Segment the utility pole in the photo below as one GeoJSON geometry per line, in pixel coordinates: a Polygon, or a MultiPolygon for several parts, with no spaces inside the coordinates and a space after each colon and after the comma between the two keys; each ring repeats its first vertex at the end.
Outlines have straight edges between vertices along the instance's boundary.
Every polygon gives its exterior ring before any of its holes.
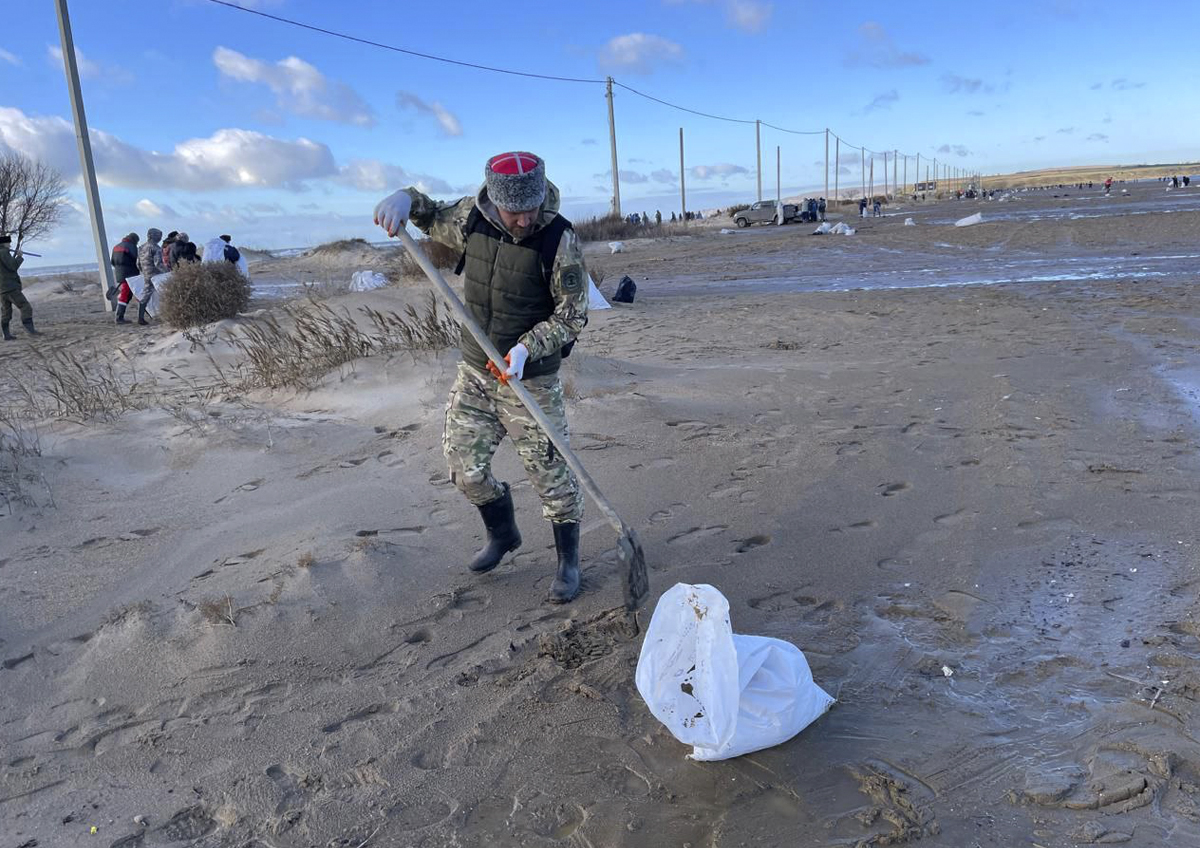
{"type": "Polygon", "coordinates": [[[105,304],[105,311],[112,311],[113,305],[106,294],[115,286],[113,271],[109,261],[107,242],[84,105],[81,91],[76,57],[66,0],[56,0],[56,5],[64,63],[75,127],[85,191],[87,198],[99,268],[100,292],[105,304]]]}
{"type": "Polygon", "coordinates": [[[874,178],[873,174],[874,168],[874,152],[870,161],[869,180],[869,203],[873,204],[875,193],[874,178]]]}
{"type": "Polygon", "coordinates": [[[784,221],[784,216],[782,207],[781,192],[781,151],[780,146],[777,146],[777,206],[778,224],[782,225],[784,221]]]}
{"type": "Polygon", "coordinates": [[[893,153],[893,181],[892,181],[894,193],[898,196],[900,195],[898,188],[897,178],[898,174],[897,167],[898,169],[898,150],[894,150],[893,153]]]}
{"type": "Polygon", "coordinates": [[[834,169],[835,189],[833,199],[837,201],[840,191],[839,185],[840,183],[840,137],[835,137],[835,165],[834,169]]]}
{"type": "Polygon", "coordinates": [[[684,156],[684,131],[682,126],[679,131],[680,151],[680,179],[681,201],[681,219],[686,220],[686,200],[685,179],[684,156]]]}
{"type": "Polygon", "coordinates": [[[618,159],[613,100],[613,79],[609,76],[606,81],[606,96],[607,100],[610,134],[612,181],[613,185],[612,204],[612,216],[621,218],[618,159]]]}
{"type": "Polygon", "coordinates": [[[756,149],[757,165],[756,169],[757,175],[757,200],[761,202],[762,198],[761,158],[761,136],[760,131],[761,121],[756,119],[756,149]]]}
{"type": "Polygon", "coordinates": [[[860,165],[861,196],[865,198],[866,196],[866,170],[865,147],[860,147],[861,160],[860,165]]]}
{"type": "MultiPolygon", "coordinates": [[[[936,185],[939,182],[938,175],[937,161],[936,158],[933,161],[933,178],[936,185]]],[[[932,191],[934,189],[929,189],[932,191]]]]}
{"type": "Polygon", "coordinates": [[[908,191],[907,186],[907,153],[904,157],[904,161],[903,174],[905,189],[905,194],[908,191]]]}
{"type": "Polygon", "coordinates": [[[829,129],[826,127],[825,134],[825,175],[824,196],[828,203],[829,195],[829,129]]]}
{"type": "Polygon", "coordinates": [[[917,190],[917,184],[920,180],[920,157],[919,152],[916,156],[915,164],[914,187],[914,194],[917,190]]]}
{"type": "Polygon", "coordinates": [[[888,152],[885,151],[883,155],[884,156],[883,171],[883,192],[885,200],[887,199],[888,195],[888,152]]]}

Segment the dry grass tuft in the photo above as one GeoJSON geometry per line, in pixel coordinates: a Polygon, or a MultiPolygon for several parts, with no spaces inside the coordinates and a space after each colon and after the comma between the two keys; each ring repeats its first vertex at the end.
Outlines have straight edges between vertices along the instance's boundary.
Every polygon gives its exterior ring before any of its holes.
{"type": "Polygon", "coordinates": [[[230,336],[230,342],[245,355],[242,365],[243,381],[248,387],[311,389],[328,373],[369,355],[405,350],[430,350],[448,348],[458,343],[459,327],[431,293],[423,313],[409,304],[403,315],[393,311],[381,312],[363,306],[362,311],[374,324],[375,334],[362,331],[346,310],[339,312],[324,303],[310,301],[305,305],[287,305],[282,310],[289,327],[272,317],[244,326],[242,336],[230,336]]]}
{"type": "Polygon", "coordinates": [[[59,348],[47,357],[39,350],[32,369],[34,387],[24,380],[15,385],[23,397],[27,410],[35,415],[60,417],[81,421],[96,419],[110,420],[131,409],[145,408],[147,399],[139,386],[135,373],[131,373],[131,379],[127,385],[111,361],[94,353],[78,356],[68,348],[59,348]],[[47,404],[41,395],[47,395],[54,405],[47,404]]]}
{"type": "Polygon", "coordinates": [[[625,239],[685,235],[692,232],[685,224],[664,222],[664,224],[634,225],[617,216],[606,216],[608,217],[588,219],[572,224],[577,235],[582,242],[592,242],[625,239]]]}
{"type": "Polygon", "coordinates": [[[181,263],[172,271],[170,283],[163,287],[160,296],[162,300],[161,317],[167,324],[178,329],[190,328],[234,317],[247,308],[251,295],[251,284],[232,263],[223,262],[181,263]]]}
{"type": "Polygon", "coordinates": [[[374,249],[364,238],[352,238],[338,240],[322,244],[312,249],[308,255],[318,255],[332,253],[340,253],[348,250],[361,249],[374,249]]]}

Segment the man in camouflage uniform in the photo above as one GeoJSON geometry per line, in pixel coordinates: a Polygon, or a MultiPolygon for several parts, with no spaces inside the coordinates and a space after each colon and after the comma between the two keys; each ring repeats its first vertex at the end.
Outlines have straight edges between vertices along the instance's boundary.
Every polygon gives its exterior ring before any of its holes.
{"type": "Polygon", "coordinates": [[[143,296],[139,298],[138,319],[138,325],[146,325],[147,304],[155,292],[153,277],[167,273],[163,258],[163,252],[159,242],[162,237],[162,231],[156,228],[150,228],[147,233],[147,241],[138,248],[137,261],[138,269],[143,279],[143,296]]]}
{"type": "Polygon", "coordinates": [[[553,524],[559,567],[548,599],[562,604],[575,598],[580,586],[578,551],[583,499],[574,475],[507,383],[512,377],[520,380],[564,437],[567,431],[563,392],[558,373],[561,358],[586,324],[588,301],[587,276],[580,243],[569,221],[559,214],[559,191],[545,179],[544,162],[532,154],[521,152],[494,156],[485,166],[485,182],[476,195],[446,204],[436,202],[414,188],[401,189],[378,204],[374,221],[394,236],[408,220],[435,240],[463,252],[464,293],[467,310],[510,364],[503,372],[494,366],[465,328],[461,337],[462,360],[448,400],[443,437],[444,452],[454,484],[481,513],[489,540],[470,565],[473,572],[488,572],[521,543],[508,484],[497,481],[491,471],[491,458],[506,433],[510,437],[543,504],[543,516],[553,524]]]}
{"type": "Polygon", "coordinates": [[[20,311],[22,323],[26,331],[34,336],[39,333],[34,327],[32,308],[22,291],[22,285],[18,270],[25,259],[19,248],[14,256],[10,249],[11,235],[0,235],[0,328],[3,340],[14,340],[9,328],[14,306],[20,311]]]}

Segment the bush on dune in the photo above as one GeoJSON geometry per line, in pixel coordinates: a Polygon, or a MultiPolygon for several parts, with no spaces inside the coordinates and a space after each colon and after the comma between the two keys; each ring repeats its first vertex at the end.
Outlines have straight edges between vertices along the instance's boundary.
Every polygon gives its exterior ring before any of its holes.
{"type": "Polygon", "coordinates": [[[224,261],[205,263],[181,263],[173,270],[169,283],[163,286],[161,293],[161,319],[172,327],[184,329],[234,317],[247,308],[251,295],[250,281],[232,264],[224,261]]]}

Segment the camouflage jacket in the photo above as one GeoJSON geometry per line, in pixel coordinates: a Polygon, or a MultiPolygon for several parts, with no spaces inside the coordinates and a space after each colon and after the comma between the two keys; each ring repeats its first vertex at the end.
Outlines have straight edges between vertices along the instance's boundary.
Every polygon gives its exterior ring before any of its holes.
{"type": "Polygon", "coordinates": [[[21,281],[18,270],[24,260],[24,255],[14,255],[6,245],[0,248],[0,292],[16,292],[21,290],[21,281]]]}
{"type": "Polygon", "coordinates": [[[148,240],[139,247],[137,263],[139,271],[146,283],[151,283],[154,276],[167,273],[167,269],[163,266],[162,247],[155,242],[148,240]]]}
{"type": "MultiPolygon", "coordinates": [[[[551,275],[550,288],[555,305],[554,313],[521,336],[520,341],[529,351],[529,361],[533,362],[557,351],[580,334],[587,322],[588,296],[587,274],[580,241],[572,229],[567,229],[560,240],[551,275]]],[[[465,197],[453,203],[438,203],[414,188],[405,189],[412,199],[410,221],[433,239],[458,251],[464,251],[466,244],[465,226],[470,212],[477,205],[486,219],[502,231],[507,232],[494,205],[486,196],[486,188],[482,187],[477,195],[465,197]]],[[[546,198],[534,227],[534,232],[546,226],[559,214],[559,191],[548,181],[546,198]]]]}

